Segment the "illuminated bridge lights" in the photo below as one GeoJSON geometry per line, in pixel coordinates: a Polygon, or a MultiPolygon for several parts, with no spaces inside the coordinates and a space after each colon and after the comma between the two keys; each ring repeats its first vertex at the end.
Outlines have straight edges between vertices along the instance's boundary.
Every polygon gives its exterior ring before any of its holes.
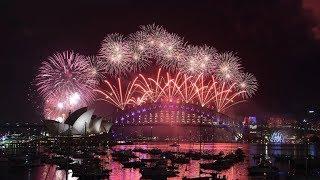
{"type": "Polygon", "coordinates": [[[218,125],[222,126],[234,124],[231,119],[227,116],[223,114],[217,112],[213,112],[212,109],[190,104],[182,104],[168,103],[164,104],[160,103],[155,103],[151,104],[146,104],[124,111],[113,118],[115,125],[138,125],[165,124],[176,125],[174,124],[183,125],[218,125]]]}

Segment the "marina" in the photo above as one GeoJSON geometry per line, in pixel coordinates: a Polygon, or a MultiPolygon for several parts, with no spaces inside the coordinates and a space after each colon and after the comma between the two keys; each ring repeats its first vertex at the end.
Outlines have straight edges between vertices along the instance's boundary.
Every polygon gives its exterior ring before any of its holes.
{"type": "MultiPolygon", "coordinates": [[[[162,143],[150,142],[148,143],[135,143],[131,145],[117,145],[110,147],[99,147],[98,150],[91,150],[84,147],[78,147],[78,150],[70,153],[64,153],[60,154],[56,152],[52,150],[46,152],[38,153],[40,155],[27,158],[30,156],[17,156],[15,161],[9,161],[2,157],[1,165],[2,177],[7,178],[22,177],[31,179],[41,176],[49,177],[53,179],[62,178],[66,178],[66,173],[70,179],[86,178],[97,179],[125,179],[129,177],[136,179],[147,179],[156,177],[162,179],[208,179],[209,177],[215,179],[246,179],[249,177],[284,177],[304,175],[308,174],[311,178],[317,171],[319,165],[315,164],[317,157],[315,145],[302,145],[298,146],[282,145],[261,145],[230,143],[202,143],[202,152],[199,151],[199,144],[195,143],[191,146],[188,142],[174,147],[167,143],[162,143]],[[313,154],[313,159],[307,162],[310,167],[307,170],[305,166],[301,161],[307,154],[313,154]],[[290,155],[291,165],[283,166],[283,162],[287,162],[290,155]],[[79,155],[81,151],[86,152],[84,156],[79,155]],[[308,152],[303,150],[304,147],[308,147],[308,152]],[[301,166],[305,169],[301,172],[300,170],[301,166]],[[15,169],[17,173],[10,173],[15,169]],[[12,164],[5,164],[9,162],[12,164]]],[[[10,160],[16,156],[9,156],[10,160]]]]}

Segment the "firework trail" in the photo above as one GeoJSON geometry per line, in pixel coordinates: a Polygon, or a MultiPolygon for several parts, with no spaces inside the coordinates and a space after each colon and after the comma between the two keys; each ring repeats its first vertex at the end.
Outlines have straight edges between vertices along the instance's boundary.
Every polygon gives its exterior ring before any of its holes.
{"type": "Polygon", "coordinates": [[[129,84],[124,92],[120,78],[118,78],[117,81],[118,86],[117,87],[113,85],[108,81],[105,81],[106,87],[103,91],[101,90],[96,89],[95,91],[104,96],[102,97],[104,98],[99,98],[98,100],[106,101],[107,102],[114,105],[122,110],[124,110],[126,106],[130,105],[141,104],[143,101],[144,100],[142,96],[142,98],[138,97],[137,98],[133,97],[133,93],[135,92],[135,85],[134,85],[137,79],[136,77],[133,81],[134,82],[129,83],[129,84]]]}
{"type": "MultiPolygon", "coordinates": [[[[161,101],[166,102],[186,103],[199,104],[203,107],[214,107],[216,111],[223,112],[234,105],[244,101],[250,96],[246,95],[254,91],[255,85],[247,85],[252,87],[239,88],[243,82],[239,83],[235,82],[222,82],[220,81],[212,75],[209,79],[202,74],[195,76],[184,74],[179,72],[175,75],[171,75],[169,72],[161,74],[161,68],[159,68],[156,78],[146,77],[140,74],[133,81],[129,83],[125,92],[124,93],[120,78],[118,78],[118,87],[113,86],[110,82],[106,81],[108,87],[96,91],[104,95],[104,98],[100,99],[110,103],[122,109],[129,105],[140,105],[147,102],[157,102],[161,101]]],[[[243,80],[247,83],[252,81],[252,75],[246,75],[246,79],[243,80]]]]}
{"type": "Polygon", "coordinates": [[[162,78],[160,77],[161,71],[161,69],[160,68],[157,74],[157,78],[155,79],[149,78],[145,78],[143,75],[139,74],[139,78],[135,84],[136,88],[137,86],[138,91],[140,94],[144,94],[150,100],[153,102],[155,102],[159,101],[163,92],[163,90],[161,86],[162,78]]]}

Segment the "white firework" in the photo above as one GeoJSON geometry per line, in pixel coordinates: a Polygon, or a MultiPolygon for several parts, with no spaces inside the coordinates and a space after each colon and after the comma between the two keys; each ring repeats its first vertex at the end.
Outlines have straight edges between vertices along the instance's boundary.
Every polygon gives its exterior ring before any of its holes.
{"type": "Polygon", "coordinates": [[[211,73],[216,66],[217,62],[216,61],[217,52],[215,48],[207,46],[200,47],[198,46],[188,46],[184,61],[181,65],[181,67],[182,71],[188,74],[193,74],[197,75],[202,74],[207,75],[211,73]]]}
{"type": "Polygon", "coordinates": [[[93,72],[91,67],[85,56],[80,55],[73,52],[66,51],[62,53],[56,53],[45,61],[44,61],[39,69],[39,73],[36,78],[37,83],[38,91],[43,97],[44,101],[44,114],[46,118],[55,119],[59,117],[60,119],[64,119],[65,115],[67,115],[69,111],[72,111],[83,106],[87,106],[94,98],[95,92],[92,90],[96,88],[98,81],[96,76],[93,72]]]}
{"type": "Polygon", "coordinates": [[[143,33],[138,31],[139,32],[134,33],[130,35],[127,42],[129,46],[130,55],[131,59],[130,63],[131,63],[130,71],[137,72],[135,71],[140,71],[144,69],[148,66],[150,65],[150,59],[152,54],[151,53],[149,48],[146,43],[145,38],[143,33]]]}
{"type": "Polygon", "coordinates": [[[248,73],[242,73],[240,76],[238,84],[239,89],[242,91],[244,91],[243,95],[248,98],[249,97],[251,97],[257,91],[258,87],[258,82],[256,78],[252,74],[248,73]]]}
{"type": "Polygon", "coordinates": [[[217,55],[217,64],[218,62],[217,68],[215,71],[217,76],[220,80],[227,81],[238,81],[238,78],[240,78],[240,76],[242,68],[240,63],[240,58],[236,56],[231,52],[224,52],[226,53],[221,53],[217,55]]]}
{"type": "Polygon", "coordinates": [[[182,38],[175,34],[167,32],[165,29],[160,26],[158,26],[154,25],[141,26],[141,30],[129,36],[129,38],[133,44],[137,46],[138,50],[143,51],[145,56],[149,57],[148,58],[156,60],[157,64],[166,69],[173,71],[177,69],[179,63],[184,59],[185,53],[185,44],[182,38]]]}
{"type": "Polygon", "coordinates": [[[158,54],[159,58],[157,59],[157,63],[163,68],[167,69],[174,72],[185,59],[186,52],[186,48],[182,38],[181,38],[175,34],[166,33],[162,35],[162,39],[159,44],[157,48],[158,50],[158,54]]]}
{"type": "Polygon", "coordinates": [[[107,73],[111,75],[117,76],[125,74],[129,69],[130,67],[131,56],[130,55],[130,49],[129,45],[125,40],[123,36],[117,33],[116,33],[108,35],[103,41],[102,41],[98,56],[101,60],[107,73]]]}

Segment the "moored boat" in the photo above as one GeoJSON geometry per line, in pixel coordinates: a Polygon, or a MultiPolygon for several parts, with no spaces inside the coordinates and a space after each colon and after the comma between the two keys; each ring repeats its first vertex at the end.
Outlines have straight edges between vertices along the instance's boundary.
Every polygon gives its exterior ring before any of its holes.
{"type": "Polygon", "coordinates": [[[266,176],[270,177],[271,176],[273,177],[278,175],[279,169],[273,166],[272,165],[270,160],[266,159],[262,159],[260,163],[258,165],[249,167],[248,169],[250,177],[251,176],[266,176]]]}

